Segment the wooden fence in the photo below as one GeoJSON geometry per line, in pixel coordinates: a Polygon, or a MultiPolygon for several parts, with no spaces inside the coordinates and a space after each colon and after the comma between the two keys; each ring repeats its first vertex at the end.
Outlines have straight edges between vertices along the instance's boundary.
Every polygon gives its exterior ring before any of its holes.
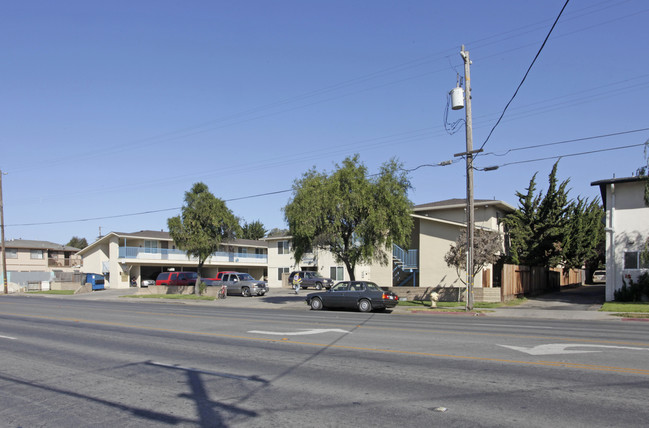
{"type": "Polygon", "coordinates": [[[583,284],[583,271],[575,269],[566,270],[559,268],[554,268],[548,269],[544,267],[535,267],[503,264],[501,283],[501,300],[505,301],[525,296],[533,296],[553,291],[557,291],[562,287],[579,285],[583,284]]]}

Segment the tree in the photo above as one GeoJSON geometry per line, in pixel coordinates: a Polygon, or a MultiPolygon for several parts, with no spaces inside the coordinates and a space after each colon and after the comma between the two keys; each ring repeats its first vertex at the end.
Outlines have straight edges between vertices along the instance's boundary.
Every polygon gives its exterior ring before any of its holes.
{"type": "Polygon", "coordinates": [[[509,244],[506,249],[509,255],[510,262],[514,264],[522,264],[529,259],[530,247],[534,233],[532,227],[537,222],[536,218],[540,199],[540,197],[534,195],[536,187],[535,179],[537,174],[535,173],[531,178],[526,195],[518,192],[516,194],[519,200],[519,204],[520,208],[504,218],[504,223],[509,235],[509,244]]]}
{"type": "Polygon", "coordinates": [[[88,244],[85,238],[80,238],[74,235],[66,245],[72,247],[82,249],[88,246],[88,244]]]}
{"type": "MultiPolygon", "coordinates": [[[[474,277],[485,267],[496,262],[500,259],[503,248],[503,243],[502,236],[498,232],[481,229],[474,229],[474,236],[473,264],[472,275],[474,277]]],[[[467,272],[467,232],[465,228],[460,235],[445,255],[445,261],[449,267],[455,267],[459,279],[466,285],[466,282],[461,274],[461,271],[467,272]]]]}
{"type": "Polygon", "coordinates": [[[266,236],[269,237],[282,237],[289,236],[289,232],[290,233],[288,229],[277,228],[273,228],[268,232],[266,236]]]}
{"type": "Polygon", "coordinates": [[[644,201],[646,206],[649,206],[649,138],[644,144],[644,155],[646,164],[640,167],[636,171],[636,175],[640,177],[645,177],[644,201]]]}
{"type": "Polygon", "coordinates": [[[603,252],[600,252],[602,245],[605,241],[605,237],[604,224],[602,220],[604,213],[598,198],[591,202],[587,199],[577,198],[578,199],[570,204],[568,212],[568,227],[563,250],[563,263],[565,268],[581,268],[586,264],[593,270],[597,268],[603,256],[603,252]]]}
{"type": "Polygon", "coordinates": [[[598,263],[600,250],[604,237],[602,218],[603,212],[597,199],[591,202],[586,199],[578,198],[574,201],[569,200],[567,187],[569,180],[558,183],[557,176],[558,162],[555,163],[549,176],[549,185],[546,193],[535,195],[536,183],[535,184],[536,173],[532,176],[526,195],[518,192],[519,208],[505,217],[504,221],[509,237],[509,242],[507,247],[508,261],[514,264],[554,267],[560,264],[568,268],[580,268],[586,263],[598,263]]]}
{"type": "Polygon", "coordinates": [[[206,260],[210,255],[219,250],[221,243],[230,241],[235,238],[240,229],[237,218],[227,207],[224,201],[215,197],[204,183],[200,182],[194,184],[189,192],[185,192],[185,202],[180,216],[172,217],[167,220],[170,234],[177,247],[187,252],[188,257],[193,256],[198,258],[197,272],[198,276],[195,289],[198,295],[202,268],[206,260]]]}
{"type": "Polygon", "coordinates": [[[534,241],[529,255],[530,265],[554,267],[562,262],[562,246],[565,242],[568,222],[567,214],[569,209],[567,191],[568,179],[558,184],[557,176],[558,160],[554,165],[550,174],[548,188],[538,207],[537,222],[534,226],[534,241]]]}
{"type": "Polygon", "coordinates": [[[395,159],[383,164],[378,174],[369,176],[367,169],[359,160],[359,155],[347,158],[330,174],[322,173],[312,168],[293,184],[293,198],[284,208],[285,216],[292,239],[295,260],[299,261],[303,255],[316,247],[332,253],[337,263],[344,263],[350,279],[355,280],[354,270],[357,264],[376,262],[386,265],[390,259],[384,248],[393,243],[404,246],[408,244],[413,225],[411,216],[412,204],[407,197],[410,181],[395,159]]]}
{"type": "Polygon", "coordinates": [[[266,234],[266,230],[263,225],[259,220],[257,220],[250,223],[245,222],[242,228],[241,238],[246,239],[257,240],[263,238],[266,234]]]}

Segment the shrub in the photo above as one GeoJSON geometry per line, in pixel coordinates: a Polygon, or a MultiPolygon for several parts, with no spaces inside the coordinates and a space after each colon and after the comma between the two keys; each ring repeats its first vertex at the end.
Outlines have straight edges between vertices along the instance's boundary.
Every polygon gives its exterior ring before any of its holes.
{"type": "Polygon", "coordinates": [[[621,289],[614,292],[614,300],[620,302],[639,302],[649,300],[649,273],[645,272],[639,276],[637,283],[630,278],[627,286],[626,280],[621,289]]]}

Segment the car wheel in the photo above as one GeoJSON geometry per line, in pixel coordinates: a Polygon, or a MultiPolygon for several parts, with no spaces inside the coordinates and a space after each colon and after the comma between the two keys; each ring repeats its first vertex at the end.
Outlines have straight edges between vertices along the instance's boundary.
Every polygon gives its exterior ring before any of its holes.
{"type": "Polygon", "coordinates": [[[316,291],[317,290],[321,290],[322,288],[322,284],[318,282],[318,283],[315,284],[316,291]]]}
{"type": "Polygon", "coordinates": [[[316,297],[312,299],[311,298],[310,305],[311,309],[314,310],[320,310],[323,308],[323,304],[320,298],[316,297]]]}
{"type": "Polygon", "coordinates": [[[361,312],[369,312],[372,310],[372,306],[370,301],[366,299],[361,299],[359,302],[358,307],[361,312]]]}
{"type": "Polygon", "coordinates": [[[251,295],[250,289],[247,287],[243,287],[241,293],[242,291],[242,296],[246,297],[250,297],[251,295]]]}

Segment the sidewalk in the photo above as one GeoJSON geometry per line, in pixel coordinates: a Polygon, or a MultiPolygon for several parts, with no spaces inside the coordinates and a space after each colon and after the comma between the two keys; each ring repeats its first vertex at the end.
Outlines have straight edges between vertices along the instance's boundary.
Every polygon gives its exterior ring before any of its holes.
{"type": "MultiPolygon", "coordinates": [[[[576,320],[621,320],[610,313],[597,311],[603,302],[603,286],[588,285],[531,298],[526,302],[517,306],[486,309],[480,309],[475,313],[434,311],[423,307],[416,307],[400,305],[393,309],[393,313],[424,316],[445,315],[451,314],[459,316],[480,316],[510,318],[526,318],[576,320]]],[[[271,289],[267,296],[246,298],[239,296],[230,296],[226,299],[210,301],[200,300],[183,300],[147,299],[145,300],[166,303],[244,308],[309,310],[304,298],[310,291],[304,291],[297,295],[290,289],[271,289]]],[[[132,301],[143,301],[139,299],[125,298],[121,296],[137,294],[141,290],[135,287],[126,289],[111,289],[99,290],[84,294],[68,295],[39,295],[39,296],[56,298],[61,297],[83,300],[132,301]]]]}

